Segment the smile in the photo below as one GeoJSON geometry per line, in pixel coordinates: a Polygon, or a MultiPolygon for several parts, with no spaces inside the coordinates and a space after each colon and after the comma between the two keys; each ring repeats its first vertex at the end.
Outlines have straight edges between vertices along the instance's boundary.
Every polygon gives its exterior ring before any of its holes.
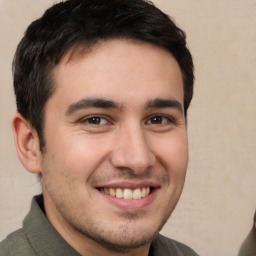
{"type": "Polygon", "coordinates": [[[143,198],[149,195],[150,193],[150,187],[148,186],[146,187],[133,189],[125,188],[100,188],[100,191],[105,194],[110,195],[110,196],[122,199],[129,200],[135,199],[136,200],[143,198]]]}

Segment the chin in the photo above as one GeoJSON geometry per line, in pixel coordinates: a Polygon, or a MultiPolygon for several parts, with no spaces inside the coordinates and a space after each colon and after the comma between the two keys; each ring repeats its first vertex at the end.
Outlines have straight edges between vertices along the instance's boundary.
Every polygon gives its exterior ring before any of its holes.
{"type": "Polygon", "coordinates": [[[160,230],[154,230],[156,231],[145,229],[147,230],[143,230],[137,227],[132,230],[127,231],[127,228],[119,229],[118,232],[112,231],[113,232],[108,232],[108,234],[96,234],[91,233],[88,237],[101,246],[111,251],[116,252],[120,252],[125,253],[130,251],[147,245],[151,243],[158,234],[160,230]]]}

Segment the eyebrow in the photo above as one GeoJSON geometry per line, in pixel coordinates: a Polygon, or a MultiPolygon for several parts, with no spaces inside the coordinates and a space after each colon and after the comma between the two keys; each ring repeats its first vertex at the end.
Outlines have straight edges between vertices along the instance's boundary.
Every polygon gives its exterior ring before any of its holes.
{"type": "MultiPolygon", "coordinates": [[[[119,103],[114,101],[100,98],[86,98],[78,101],[68,106],[66,113],[66,115],[71,115],[77,111],[88,108],[93,108],[112,109],[117,109],[121,111],[123,110],[123,106],[119,103]]],[[[178,101],[174,99],[167,99],[155,98],[157,99],[149,100],[145,105],[144,109],[147,110],[155,108],[174,108],[178,110],[179,112],[183,112],[183,108],[181,103],[178,101]]]]}
{"type": "Polygon", "coordinates": [[[114,109],[122,109],[122,107],[119,103],[109,100],[98,98],[93,99],[89,98],[84,98],[86,99],[82,99],[68,106],[66,113],[66,115],[71,115],[75,112],[84,109],[89,108],[93,108],[114,109]]]}
{"type": "Polygon", "coordinates": [[[181,103],[175,99],[171,98],[167,99],[155,98],[157,99],[149,100],[148,102],[145,106],[145,110],[146,110],[154,108],[172,108],[176,109],[180,112],[183,112],[183,107],[181,103]]]}

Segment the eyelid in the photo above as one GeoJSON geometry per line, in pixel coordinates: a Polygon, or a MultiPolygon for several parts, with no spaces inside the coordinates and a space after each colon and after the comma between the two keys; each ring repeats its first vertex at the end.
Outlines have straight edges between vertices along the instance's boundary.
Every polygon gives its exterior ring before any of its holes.
{"type": "MultiPolygon", "coordinates": [[[[112,122],[111,123],[110,118],[105,116],[106,115],[96,114],[91,114],[93,115],[89,115],[84,117],[80,119],[79,120],[80,123],[86,123],[91,124],[88,121],[93,118],[97,118],[104,119],[106,120],[106,124],[111,124],[112,122]]],[[[104,124],[97,124],[100,125],[106,125],[104,124]]],[[[92,123],[91,125],[93,125],[92,123]]]]}
{"type": "MultiPolygon", "coordinates": [[[[152,118],[157,117],[159,117],[167,119],[169,121],[168,123],[172,124],[176,124],[176,121],[174,117],[166,114],[159,114],[155,113],[157,114],[153,114],[148,117],[147,118],[145,122],[145,123],[149,122],[152,118]]],[[[156,125],[160,125],[167,124],[167,122],[166,122],[159,124],[154,124],[156,125]]]]}

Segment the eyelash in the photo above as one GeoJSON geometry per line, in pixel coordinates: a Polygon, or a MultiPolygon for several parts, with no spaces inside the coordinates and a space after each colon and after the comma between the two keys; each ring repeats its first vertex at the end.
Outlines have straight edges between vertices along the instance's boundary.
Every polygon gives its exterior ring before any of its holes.
{"type": "Polygon", "coordinates": [[[147,122],[154,120],[152,119],[156,119],[152,122],[157,121],[155,122],[159,121],[160,118],[161,123],[150,123],[153,125],[163,125],[169,123],[169,124],[173,124],[176,122],[173,120],[174,119],[163,115],[158,114],[160,115],[154,115],[152,116],[148,119],[147,119],[146,123],[149,123],[147,122]],[[165,119],[164,123],[163,120],[163,119],[165,119]]]}
{"type": "Polygon", "coordinates": [[[99,116],[97,115],[93,115],[95,116],[91,116],[81,119],[81,121],[79,122],[83,123],[87,123],[91,125],[105,125],[109,123],[110,123],[106,117],[99,116]],[[98,121],[99,121],[100,119],[100,121],[105,120],[104,124],[98,123],[94,123],[98,121]],[[95,120],[96,119],[98,120],[95,120]]]}
{"type": "MultiPolygon", "coordinates": [[[[159,115],[154,115],[149,117],[145,122],[145,124],[154,125],[158,125],[171,124],[175,124],[175,120],[173,118],[158,114],[159,115]],[[156,120],[153,120],[154,119],[156,120]]],[[[104,125],[111,124],[111,123],[108,118],[98,115],[92,115],[94,116],[89,116],[80,120],[81,123],[87,123],[91,125],[99,125],[97,126],[104,125]],[[104,123],[102,125],[101,121],[103,121],[104,119],[104,123]]]]}

